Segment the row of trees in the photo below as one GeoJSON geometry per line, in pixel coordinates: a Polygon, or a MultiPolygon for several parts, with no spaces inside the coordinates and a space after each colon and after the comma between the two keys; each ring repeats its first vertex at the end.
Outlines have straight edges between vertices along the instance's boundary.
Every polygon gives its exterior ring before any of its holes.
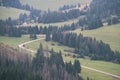
{"type": "Polygon", "coordinates": [[[101,41],[96,41],[95,37],[94,39],[93,39],[89,37],[83,37],[83,36],[81,33],[78,37],[76,33],[66,33],[58,31],[57,31],[52,34],[52,38],[51,40],[58,42],[62,44],[70,47],[75,48],[75,53],[79,54],[81,57],[88,56],[92,59],[95,60],[102,60],[109,61],[113,62],[120,63],[120,53],[116,51],[117,52],[112,51],[109,45],[104,43],[101,41]]]}
{"type": "Polygon", "coordinates": [[[70,25],[65,25],[60,27],[56,26],[49,25],[48,27],[46,26],[42,27],[44,26],[39,27],[37,26],[32,27],[30,26],[26,27],[22,26],[21,27],[17,26],[16,22],[17,23],[16,21],[11,19],[12,18],[8,18],[6,21],[0,20],[0,35],[4,36],[15,37],[21,37],[22,34],[30,34],[31,36],[31,37],[37,34],[50,34],[54,31],[58,30],[65,31],[74,30],[79,26],[77,24],[73,23],[70,25]]]}
{"type": "MultiPolygon", "coordinates": [[[[63,6],[59,8],[59,12],[60,11],[71,9],[77,7],[77,5],[64,5],[63,6]]],[[[78,4],[79,8],[80,6],[80,4],[78,4]]]]}
{"type": "Polygon", "coordinates": [[[80,73],[81,71],[81,67],[79,61],[76,60],[74,63],[74,64],[69,63],[65,63],[64,64],[63,59],[61,55],[61,52],[57,53],[56,53],[52,50],[51,52],[50,50],[50,55],[49,57],[45,57],[45,53],[41,44],[40,43],[40,47],[37,52],[35,57],[34,57],[32,61],[30,56],[29,56],[25,53],[21,53],[16,50],[13,49],[13,48],[3,45],[5,44],[0,43],[0,80],[31,80],[84,80],[76,73],[80,73]]]}

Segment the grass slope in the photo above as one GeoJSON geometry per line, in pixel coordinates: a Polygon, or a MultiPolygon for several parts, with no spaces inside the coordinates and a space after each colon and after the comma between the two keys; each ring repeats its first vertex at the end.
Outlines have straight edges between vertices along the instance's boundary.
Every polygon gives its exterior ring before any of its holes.
{"type": "Polygon", "coordinates": [[[19,14],[24,13],[29,14],[29,11],[22,10],[20,9],[12,8],[8,7],[10,8],[2,7],[0,5],[0,19],[6,20],[9,16],[10,17],[13,19],[18,19],[19,18],[19,14]]]}
{"type": "Polygon", "coordinates": [[[94,37],[98,40],[101,40],[108,44],[110,44],[110,46],[113,50],[117,50],[120,51],[120,36],[119,38],[120,34],[120,24],[117,24],[115,25],[102,27],[97,29],[91,30],[80,31],[80,29],[78,29],[72,32],[76,32],[77,34],[81,33],[85,36],[91,37],[95,38],[94,37]]]}
{"type": "MultiPolygon", "coordinates": [[[[119,64],[109,63],[111,62],[98,61],[94,61],[86,59],[78,59],[81,63],[83,65],[97,69],[105,71],[111,73],[118,75],[120,75],[120,68],[119,70],[120,65],[119,64]]],[[[42,41],[38,41],[34,42],[31,43],[26,45],[26,47],[31,49],[36,50],[38,49],[40,43],[42,43],[44,48],[46,48],[48,46],[49,49],[54,48],[54,51],[59,52],[57,51],[61,50],[63,54],[68,54],[68,52],[63,51],[66,50],[71,50],[73,49],[62,45],[60,46],[59,47],[58,43],[52,42],[47,42],[43,40],[42,41]],[[50,44],[54,44],[54,46],[52,45],[50,44]]],[[[103,74],[88,70],[84,69],[82,69],[82,73],[79,75],[82,75],[85,80],[88,76],[89,77],[96,80],[117,80],[109,76],[107,76],[103,74]]],[[[63,55],[63,59],[66,61],[72,61],[72,63],[75,59],[76,58],[66,57],[63,55]]]]}
{"type": "Polygon", "coordinates": [[[18,49],[18,45],[26,41],[29,41],[30,40],[28,35],[25,35],[20,38],[12,37],[10,37],[0,36],[0,42],[1,42],[8,45],[18,49]]]}
{"type": "Polygon", "coordinates": [[[44,10],[48,10],[48,8],[51,10],[57,10],[60,6],[67,5],[71,5],[72,3],[72,5],[76,4],[81,3],[81,4],[90,2],[92,0],[20,0],[22,4],[28,4],[38,9],[44,10]]]}

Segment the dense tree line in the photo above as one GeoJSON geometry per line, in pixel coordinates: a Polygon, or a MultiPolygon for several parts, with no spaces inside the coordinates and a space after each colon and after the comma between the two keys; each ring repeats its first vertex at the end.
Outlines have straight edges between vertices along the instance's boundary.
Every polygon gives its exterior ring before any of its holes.
{"type": "Polygon", "coordinates": [[[63,12],[65,13],[61,12],[53,11],[48,12],[44,12],[44,14],[40,16],[38,16],[39,18],[38,19],[38,23],[50,23],[61,22],[66,21],[70,19],[74,19],[79,17],[80,16],[84,14],[79,10],[75,9],[77,10],[71,10],[68,12],[63,12]]]}
{"type": "Polygon", "coordinates": [[[65,63],[64,64],[63,59],[61,55],[61,52],[57,53],[56,53],[53,51],[50,52],[50,56],[48,57],[43,56],[46,54],[43,49],[42,45],[40,43],[40,47],[37,52],[35,57],[34,57],[32,61],[30,56],[29,56],[25,53],[18,52],[18,51],[12,48],[1,43],[0,44],[0,80],[18,80],[82,80],[82,78],[76,73],[80,73],[81,69],[80,70],[80,65],[79,61],[76,60],[74,64],[69,63],[65,63]]]}
{"type": "Polygon", "coordinates": [[[0,20],[0,35],[4,36],[15,37],[21,37],[22,33],[21,35],[21,31],[19,27],[15,27],[14,24],[15,26],[14,21],[12,21],[9,19],[5,21],[0,20]]]}
{"type": "Polygon", "coordinates": [[[104,43],[101,41],[96,41],[95,37],[94,39],[93,39],[89,37],[83,37],[83,36],[81,33],[78,37],[77,34],[73,33],[66,33],[58,31],[57,31],[53,33],[52,36],[52,40],[60,43],[67,46],[75,48],[75,53],[79,54],[81,57],[88,56],[92,59],[95,60],[102,60],[109,61],[113,62],[120,63],[120,53],[118,52],[116,52],[112,51],[109,45],[104,43]]]}
{"type": "Polygon", "coordinates": [[[20,29],[23,35],[24,34],[32,34],[30,33],[39,34],[50,34],[55,31],[57,30],[61,31],[65,31],[74,30],[79,27],[76,25],[78,24],[73,23],[70,25],[65,25],[60,27],[56,26],[49,25],[48,27],[46,26],[39,26],[41,27],[35,26],[31,27],[31,26],[26,27],[22,26],[21,25],[20,29]]]}
{"type": "MultiPolygon", "coordinates": [[[[60,11],[66,10],[77,7],[77,5],[64,5],[60,7],[59,10],[60,11]]],[[[78,4],[79,6],[81,5],[79,4],[78,4]]]]}
{"type": "MultiPolygon", "coordinates": [[[[8,18],[8,19],[4,21],[2,20],[0,20],[0,35],[4,36],[15,37],[21,37],[22,34],[30,34],[32,38],[33,35],[35,37],[36,34],[48,34],[48,36],[54,31],[58,30],[65,31],[74,30],[79,26],[75,23],[70,24],[72,25],[65,25],[60,27],[56,26],[49,25],[48,27],[46,26],[39,26],[41,27],[36,26],[30,27],[32,26],[26,26],[28,27],[23,26],[19,26],[17,23],[17,21],[13,20],[10,18],[8,18]]],[[[26,16],[22,16],[21,19],[25,17],[26,16]]]]}

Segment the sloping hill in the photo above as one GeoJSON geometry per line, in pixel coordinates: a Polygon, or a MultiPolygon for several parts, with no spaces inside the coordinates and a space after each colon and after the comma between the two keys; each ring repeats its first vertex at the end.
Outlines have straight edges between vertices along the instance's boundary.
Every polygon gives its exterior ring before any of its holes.
{"type": "Polygon", "coordinates": [[[49,7],[51,11],[52,10],[57,10],[60,6],[67,5],[72,5],[80,3],[83,4],[84,3],[88,3],[92,0],[20,0],[22,4],[28,4],[36,8],[44,10],[48,10],[49,7]]]}
{"type": "Polygon", "coordinates": [[[0,19],[3,19],[4,20],[8,18],[9,17],[13,18],[11,19],[15,19],[19,18],[19,14],[24,13],[29,14],[29,11],[27,11],[19,9],[7,7],[1,7],[0,5],[0,19]]]}
{"type": "Polygon", "coordinates": [[[120,24],[117,24],[115,25],[102,27],[97,29],[91,30],[80,31],[80,29],[78,29],[72,32],[76,32],[77,34],[81,33],[85,36],[91,37],[95,38],[94,37],[98,40],[102,40],[106,43],[111,45],[110,46],[113,50],[117,50],[120,51],[120,39],[119,34],[120,36],[120,30],[119,32],[120,28],[120,24]]]}

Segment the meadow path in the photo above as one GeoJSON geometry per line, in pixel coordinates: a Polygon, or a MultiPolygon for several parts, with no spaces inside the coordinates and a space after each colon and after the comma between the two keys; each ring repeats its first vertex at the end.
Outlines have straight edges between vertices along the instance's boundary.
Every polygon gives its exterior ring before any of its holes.
{"type": "MultiPolygon", "coordinates": [[[[93,68],[82,65],[81,66],[81,67],[86,69],[94,71],[100,73],[110,76],[115,78],[120,79],[120,76],[110,73],[100,70],[93,68]]],[[[39,39],[33,40],[25,42],[19,45],[19,49],[20,48],[24,50],[32,52],[36,52],[36,51],[26,48],[25,45],[30,43],[33,42],[41,40],[44,40],[46,38],[41,38],[39,39]]]]}

